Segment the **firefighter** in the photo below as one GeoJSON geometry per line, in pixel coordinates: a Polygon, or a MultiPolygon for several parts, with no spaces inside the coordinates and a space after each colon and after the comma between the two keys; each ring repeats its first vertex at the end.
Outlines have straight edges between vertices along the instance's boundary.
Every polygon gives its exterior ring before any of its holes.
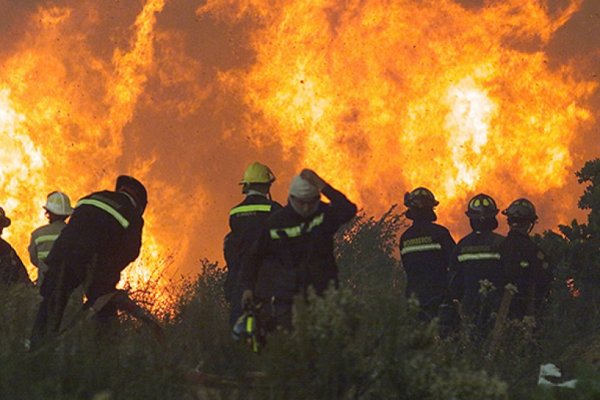
{"type": "Polygon", "coordinates": [[[244,200],[230,210],[229,219],[230,232],[226,235],[224,245],[224,255],[227,267],[227,275],[225,283],[225,296],[231,307],[230,318],[230,324],[232,327],[243,313],[240,307],[242,294],[239,285],[239,273],[241,266],[241,258],[247,253],[248,249],[259,236],[269,215],[283,206],[271,199],[270,189],[275,177],[269,167],[258,162],[254,162],[248,166],[240,183],[242,187],[242,193],[246,196],[244,200]]]}
{"type": "MultiPolygon", "coordinates": [[[[58,333],[66,304],[71,293],[81,284],[88,301],[85,306],[93,306],[97,299],[114,292],[122,270],[139,256],[144,222],[142,215],[147,204],[147,192],[142,183],[130,176],[122,175],[117,178],[115,191],[102,191],[93,193],[79,200],[69,222],[55,242],[46,260],[48,271],[41,287],[42,301],[32,330],[31,347],[36,347],[46,336],[58,333]]],[[[116,305],[108,303],[96,313],[96,319],[100,322],[108,322],[116,316],[116,305]]]]}
{"type": "Polygon", "coordinates": [[[291,312],[294,295],[305,294],[308,288],[312,286],[317,294],[322,294],[329,285],[337,285],[338,270],[334,256],[334,236],[340,227],[355,216],[357,208],[346,196],[328,184],[312,170],[306,169],[292,179],[289,191],[288,204],[271,215],[261,236],[243,260],[241,275],[241,281],[243,289],[242,305],[252,302],[262,304],[271,318],[268,328],[270,330],[277,326],[287,329],[291,328],[291,312]],[[320,201],[322,193],[331,202],[327,203],[320,201]]]}
{"type": "MultiPolygon", "coordinates": [[[[0,280],[0,284],[9,285],[20,283],[30,285],[31,283],[26,268],[16,252],[10,244],[0,237],[0,280]]],[[[3,230],[11,225],[11,220],[6,215],[4,209],[0,206],[0,236],[3,232],[3,230]]]]}
{"type": "Polygon", "coordinates": [[[43,207],[45,210],[45,215],[48,221],[48,224],[40,227],[32,232],[28,249],[30,260],[35,267],[38,268],[38,278],[36,282],[39,288],[42,285],[44,276],[48,269],[45,261],[55,241],[58,237],[60,233],[66,226],[66,219],[70,216],[73,211],[69,197],[65,194],[56,190],[48,195],[46,203],[43,207]]]}
{"type": "Polygon", "coordinates": [[[506,282],[504,276],[500,251],[500,247],[504,237],[494,232],[498,225],[496,216],[499,211],[493,198],[486,194],[481,193],[475,196],[469,201],[466,213],[473,231],[459,241],[451,259],[449,293],[453,302],[458,302],[464,316],[473,328],[471,332],[473,339],[477,340],[484,339],[492,328],[491,314],[498,310],[506,282]]]}
{"type": "Polygon", "coordinates": [[[509,232],[501,247],[502,258],[506,276],[508,281],[514,284],[517,290],[511,302],[508,318],[521,319],[526,316],[534,316],[538,315],[541,307],[547,296],[553,276],[545,255],[541,250],[531,239],[529,235],[538,219],[535,208],[532,202],[523,197],[512,202],[509,207],[501,212],[506,216],[509,227],[509,232]]]}
{"type": "Polygon", "coordinates": [[[438,315],[439,308],[445,298],[448,279],[448,270],[450,259],[456,245],[454,240],[446,228],[433,222],[438,220],[434,209],[439,203],[431,191],[420,186],[404,196],[404,204],[407,208],[406,217],[414,222],[401,236],[399,244],[402,264],[406,274],[407,286],[406,290],[407,296],[417,296],[421,309],[420,318],[425,321],[429,321],[438,315]]]}

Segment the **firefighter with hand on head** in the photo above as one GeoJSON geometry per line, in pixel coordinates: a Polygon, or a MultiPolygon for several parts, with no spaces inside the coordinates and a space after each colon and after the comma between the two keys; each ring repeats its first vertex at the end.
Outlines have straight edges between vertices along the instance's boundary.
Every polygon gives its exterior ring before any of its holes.
{"type": "Polygon", "coordinates": [[[269,167],[258,162],[254,162],[248,166],[240,183],[242,187],[242,193],[246,196],[244,200],[230,210],[229,217],[230,232],[226,235],[224,243],[224,255],[227,267],[227,275],[225,283],[225,296],[231,307],[230,318],[230,323],[232,327],[242,314],[241,303],[242,292],[239,283],[239,278],[241,266],[241,260],[253,243],[260,235],[268,217],[273,212],[281,208],[280,204],[271,199],[270,188],[276,178],[269,167]]]}
{"type": "Polygon", "coordinates": [[[67,225],[65,221],[71,214],[73,210],[68,196],[62,192],[56,191],[51,193],[47,196],[47,200],[44,206],[46,218],[48,219],[48,224],[40,227],[32,232],[30,242],[28,249],[31,262],[38,270],[38,275],[37,284],[39,288],[42,285],[44,276],[48,269],[45,261],[55,241],[58,237],[60,233],[67,225]]]}
{"type": "Polygon", "coordinates": [[[523,197],[512,202],[509,207],[501,212],[506,216],[509,227],[509,232],[501,247],[502,258],[507,280],[515,286],[517,290],[511,302],[508,317],[514,319],[521,319],[526,316],[534,317],[538,314],[547,296],[553,275],[545,255],[539,247],[532,240],[529,235],[538,219],[535,208],[532,202],[523,197]]]}
{"type": "MultiPolygon", "coordinates": [[[[30,285],[31,283],[26,269],[23,263],[14,249],[10,244],[0,237],[0,284],[8,286],[20,283],[30,285]]],[[[0,235],[2,234],[3,230],[11,225],[11,220],[6,215],[4,209],[0,206],[0,235]]]]}
{"type": "Polygon", "coordinates": [[[466,213],[473,231],[458,242],[451,260],[449,292],[452,300],[460,303],[465,317],[473,325],[472,338],[476,340],[484,340],[494,323],[490,319],[492,313],[498,310],[504,289],[505,281],[500,251],[500,247],[504,237],[494,232],[498,225],[496,216],[499,211],[493,198],[486,194],[481,193],[475,196],[469,201],[466,213]]]}
{"type": "Polygon", "coordinates": [[[437,217],[434,209],[439,203],[431,191],[423,187],[419,187],[404,195],[404,204],[407,208],[406,217],[414,222],[401,236],[399,244],[402,264],[406,274],[407,287],[406,292],[407,296],[415,295],[418,300],[421,308],[420,318],[426,322],[438,316],[439,308],[445,298],[448,280],[448,271],[450,259],[456,245],[454,240],[446,228],[435,223],[437,217]]]}
{"type": "Polygon", "coordinates": [[[338,285],[338,271],[334,255],[334,236],[340,227],[354,217],[357,210],[356,205],[349,201],[344,194],[335,189],[310,169],[303,169],[300,174],[292,179],[289,191],[288,204],[271,215],[261,236],[242,261],[241,282],[243,289],[242,304],[253,302],[263,304],[263,311],[271,318],[267,324],[269,330],[279,327],[290,330],[292,326],[292,308],[294,295],[305,294],[309,287],[313,287],[317,294],[322,294],[331,284],[338,285]],[[331,201],[327,203],[321,201],[321,193],[331,201]]]}
{"type": "MultiPolygon", "coordinates": [[[[71,293],[81,285],[88,300],[86,306],[92,307],[99,298],[116,292],[116,284],[120,281],[120,272],[139,256],[142,239],[142,232],[144,221],[142,216],[147,204],[147,192],[142,183],[131,176],[121,175],[116,179],[116,187],[114,191],[105,190],[93,193],[79,200],[66,227],[61,232],[45,261],[48,268],[41,290],[43,298],[34,324],[31,341],[32,348],[38,346],[45,337],[58,333],[66,304],[71,293]]],[[[97,322],[107,322],[116,318],[117,306],[109,301],[95,315],[97,322]]]]}

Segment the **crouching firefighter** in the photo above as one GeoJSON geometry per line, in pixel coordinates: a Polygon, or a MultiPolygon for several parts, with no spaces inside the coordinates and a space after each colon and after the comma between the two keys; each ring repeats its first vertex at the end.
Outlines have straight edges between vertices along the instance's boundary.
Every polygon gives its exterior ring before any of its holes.
{"type": "MultiPolygon", "coordinates": [[[[69,297],[74,290],[81,285],[88,300],[86,305],[94,307],[95,301],[115,291],[122,270],[139,256],[144,222],[142,215],[147,204],[147,193],[145,187],[133,177],[123,175],[118,177],[115,191],[102,191],[93,193],[81,199],[77,204],[68,224],[60,233],[46,260],[48,271],[41,288],[42,300],[33,328],[31,342],[32,348],[38,346],[45,337],[59,333],[63,313],[69,297]]],[[[117,305],[108,302],[94,315],[99,322],[109,322],[116,317],[117,305]]]]}
{"type": "Polygon", "coordinates": [[[260,235],[270,214],[275,211],[282,208],[280,204],[271,199],[270,189],[275,177],[270,168],[255,161],[248,166],[240,183],[242,187],[242,193],[246,196],[244,200],[230,210],[229,222],[230,232],[226,235],[224,245],[224,256],[227,267],[227,275],[225,283],[225,296],[231,308],[230,315],[230,325],[233,326],[242,314],[241,303],[242,292],[239,283],[241,260],[253,243],[260,235]]]}
{"type": "Polygon", "coordinates": [[[277,327],[288,330],[292,328],[292,308],[294,295],[304,294],[311,285],[319,296],[331,284],[338,286],[338,270],[334,256],[334,236],[340,227],[355,216],[357,208],[346,196],[328,184],[312,170],[304,169],[300,174],[292,179],[289,191],[288,205],[270,215],[266,227],[243,261],[241,275],[241,282],[243,289],[242,306],[246,307],[250,304],[258,306],[267,317],[266,328],[269,332],[277,327]],[[322,193],[331,202],[325,203],[320,200],[322,193]]]}
{"type": "Polygon", "coordinates": [[[419,302],[421,311],[419,315],[420,319],[427,322],[438,316],[439,308],[445,298],[448,279],[448,270],[450,259],[456,244],[449,231],[444,227],[435,223],[437,217],[434,209],[439,203],[432,192],[425,188],[419,187],[410,192],[405,194],[404,203],[407,208],[406,217],[414,222],[401,236],[399,245],[402,263],[406,275],[407,285],[406,292],[407,296],[415,295],[419,302]]]}

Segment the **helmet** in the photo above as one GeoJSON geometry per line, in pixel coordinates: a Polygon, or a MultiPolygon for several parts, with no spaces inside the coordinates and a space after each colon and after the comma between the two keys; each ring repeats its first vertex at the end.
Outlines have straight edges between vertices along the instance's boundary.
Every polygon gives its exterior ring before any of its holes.
{"type": "Polygon", "coordinates": [[[528,221],[533,222],[537,221],[538,217],[536,213],[535,207],[532,202],[525,198],[521,198],[512,202],[508,208],[501,212],[508,217],[509,221],[512,220],[528,221]]]}
{"type": "Polygon", "coordinates": [[[496,216],[499,211],[495,202],[493,198],[486,194],[480,193],[474,197],[469,201],[467,210],[466,215],[471,219],[483,219],[490,218],[496,216]]]}
{"type": "Polygon", "coordinates": [[[275,177],[270,168],[267,166],[257,162],[254,162],[247,167],[244,173],[244,177],[240,182],[240,184],[261,183],[271,183],[275,181],[275,177]]]}
{"type": "Polygon", "coordinates": [[[65,194],[58,191],[54,191],[48,195],[46,203],[43,207],[44,209],[53,214],[60,216],[64,216],[71,215],[73,211],[70,201],[69,197],[65,194]]]}
{"type": "Polygon", "coordinates": [[[147,196],[147,192],[143,184],[138,180],[131,176],[125,175],[120,175],[116,181],[116,191],[121,191],[126,193],[133,197],[136,203],[136,206],[141,213],[143,213],[146,207],[148,201],[147,196]]]}
{"type": "Polygon", "coordinates": [[[235,341],[244,341],[249,345],[253,352],[258,353],[263,345],[264,347],[266,334],[258,319],[253,311],[245,311],[238,319],[232,329],[232,336],[235,341]]]}
{"type": "Polygon", "coordinates": [[[6,214],[3,208],[1,206],[0,209],[0,228],[4,228],[10,226],[11,222],[11,221],[7,216],[6,218],[6,214]]]}
{"type": "Polygon", "coordinates": [[[404,196],[404,205],[409,208],[432,208],[438,205],[439,203],[435,198],[434,194],[428,189],[423,187],[419,187],[410,192],[407,192],[404,196]]]}

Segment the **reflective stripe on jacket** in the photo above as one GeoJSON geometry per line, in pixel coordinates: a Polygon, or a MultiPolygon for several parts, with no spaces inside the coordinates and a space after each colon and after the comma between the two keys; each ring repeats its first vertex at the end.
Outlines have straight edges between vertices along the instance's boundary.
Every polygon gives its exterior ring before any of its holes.
{"type": "Polygon", "coordinates": [[[63,220],[58,220],[38,228],[32,232],[28,250],[30,259],[33,265],[38,268],[38,276],[37,285],[40,286],[43,282],[44,275],[48,268],[45,262],[56,240],[62,231],[67,225],[63,220]]]}
{"type": "Polygon", "coordinates": [[[485,297],[488,303],[493,304],[498,303],[506,283],[500,250],[504,237],[491,231],[475,232],[471,233],[458,242],[452,259],[450,269],[451,273],[450,282],[450,289],[451,297],[463,301],[466,313],[477,313],[479,305],[485,297]],[[487,281],[492,284],[494,288],[491,293],[485,295],[481,293],[482,283],[487,281]]]}
{"type": "Polygon", "coordinates": [[[448,271],[450,259],[456,245],[448,229],[429,220],[416,219],[412,224],[401,236],[399,245],[400,249],[402,265],[406,275],[407,285],[406,292],[407,296],[416,295],[422,305],[430,303],[434,299],[442,299],[446,292],[448,277],[448,271]]]}
{"type": "Polygon", "coordinates": [[[90,205],[98,208],[104,211],[113,217],[125,229],[129,227],[130,223],[127,219],[119,210],[122,207],[117,203],[116,203],[107,197],[100,195],[93,195],[88,198],[84,198],[77,203],[77,207],[84,205],[90,205]]]}
{"type": "Polygon", "coordinates": [[[127,265],[138,257],[140,252],[144,220],[127,194],[121,192],[101,191],[85,197],[79,201],[69,221],[54,244],[46,260],[49,270],[41,289],[42,296],[50,295],[56,285],[64,285],[69,291],[83,283],[87,299],[93,300],[113,290],[120,279],[120,273],[127,265]],[[61,282],[61,274],[66,275],[65,281],[61,282]]]}
{"type": "Polygon", "coordinates": [[[330,283],[337,284],[338,271],[334,255],[334,237],[340,226],[349,221],[355,216],[357,210],[356,205],[351,202],[339,191],[328,186],[321,192],[330,200],[329,204],[321,202],[313,215],[305,218],[296,213],[290,204],[271,214],[267,222],[267,226],[242,262],[242,273],[241,280],[243,288],[254,290],[256,297],[264,299],[274,299],[291,302],[294,295],[306,290],[309,286],[313,286],[318,294],[322,293],[330,283]]]}

